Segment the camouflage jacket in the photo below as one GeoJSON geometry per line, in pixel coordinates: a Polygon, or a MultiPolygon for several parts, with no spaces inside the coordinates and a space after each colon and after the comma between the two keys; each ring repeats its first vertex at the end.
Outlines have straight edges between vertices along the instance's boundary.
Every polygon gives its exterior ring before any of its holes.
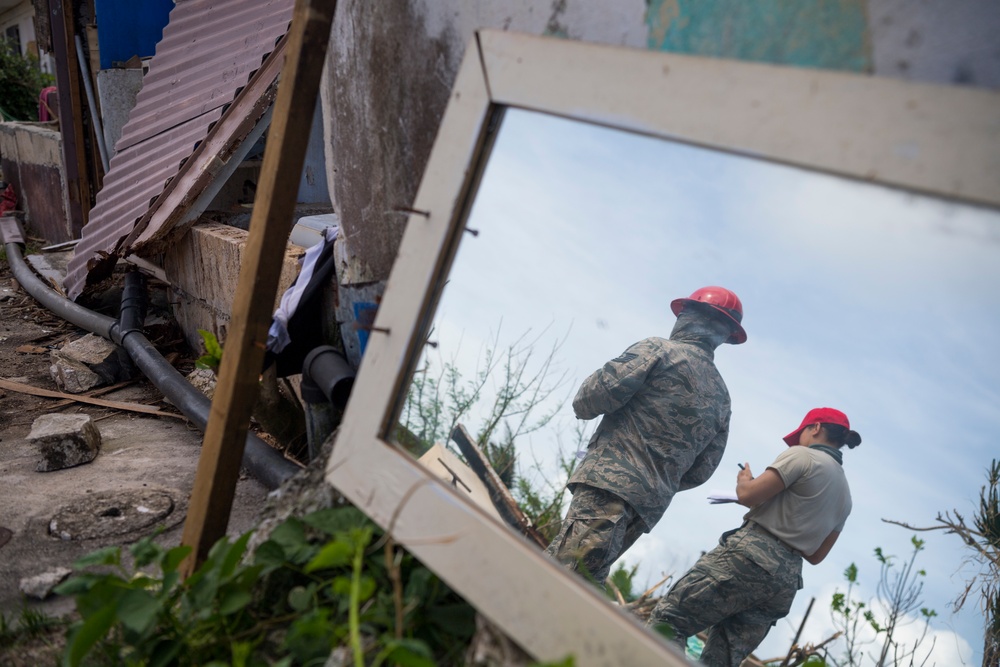
{"type": "Polygon", "coordinates": [[[584,381],[572,404],[578,419],[590,419],[604,415],[588,446],[587,454],[570,479],[570,488],[584,484],[608,490],[627,501],[650,529],[657,523],[677,491],[693,488],[707,481],[719,464],[727,441],[731,411],[730,395],[714,363],[714,350],[693,335],[676,332],[670,340],[652,337],[634,344],[619,357],[608,362],[584,381]]]}

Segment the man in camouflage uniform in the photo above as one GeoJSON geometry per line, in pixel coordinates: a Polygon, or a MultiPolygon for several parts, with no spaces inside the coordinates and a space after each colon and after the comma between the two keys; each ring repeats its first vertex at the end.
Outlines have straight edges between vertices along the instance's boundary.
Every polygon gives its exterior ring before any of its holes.
{"type": "Polygon", "coordinates": [[[653,337],[639,341],[585,380],[572,403],[577,418],[589,419],[604,415],[589,444],[587,454],[568,482],[574,496],[560,531],[546,551],[569,568],[602,585],[615,561],[645,532],[649,532],[663,514],[677,491],[693,488],[705,482],[717,468],[726,446],[731,412],[729,392],[714,363],[714,350],[723,343],[741,344],[747,337],[741,325],[743,307],[734,293],[722,287],[705,287],[694,292],[690,298],[675,299],[670,305],[677,319],[669,340],[653,337]]]}

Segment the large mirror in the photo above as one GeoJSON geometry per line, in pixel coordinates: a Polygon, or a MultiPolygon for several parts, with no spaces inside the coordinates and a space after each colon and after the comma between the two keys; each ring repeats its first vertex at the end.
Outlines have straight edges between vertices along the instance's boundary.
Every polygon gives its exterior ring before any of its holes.
{"type": "MultiPolygon", "coordinates": [[[[804,610],[811,595],[842,584],[842,571],[852,561],[872,572],[874,547],[907,549],[910,533],[886,531],[883,517],[924,525],[940,511],[972,502],[996,447],[992,436],[1000,427],[1000,350],[984,343],[1000,326],[1000,211],[533,112],[507,110],[466,225],[477,232],[462,239],[438,308],[402,417],[414,429],[428,420],[427,381],[435,385],[434,401],[451,417],[472,403],[460,418],[476,436],[490,428],[492,444],[513,443],[519,476],[542,493],[557,493],[566,479],[563,465],[580,454],[596,421],[578,422],[569,401],[585,377],[644,336],[668,337],[674,322],[668,302],[706,284],[730,286],[743,299],[748,344],[718,348],[715,358],[732,393],[733,415],[727,452],[715,475],[701,488],[676,495],[664,518],[622,560],[639,568],[638,584],[653,584],[669,573],[679,577],[723,531],[738,526],[745,508],[708,504],[708,494],[734,488],[738,461],[762,470],[785,446],[780,440],[812,406],[833,405],[848,413],[866,446],[845,456],[857,508],[828,565],[805,572],[807,588],[796,605],[804,610]],[[496,406],[509,400],[504,391],[519,396],[498,424],[496,406]]],[[[920,562],[928,571],[949,572],[961,561],[961,545],[934,544],[920,562]]],[[[947,577],[934,577],[926,586],[925,603],[943,612],[958,589],[947,577]]],[[[798,624],[794,612],[785,627],[774,630],[759,655],[776,655],[788,647],[798,624]]],[[[973,609],[960,634],[973,641],[980,626],[973,609]]],[[[826,613],[817,613],[816,631],[826,623],[826,613]]]]}
{"type": "MultiPolygon", "coordinates": [[[[951,90],[857,87],[862,79],[618,50],[485,32],[463,68],[376,323],[375,333],[331,464],[329,479],[399,539],[540,659],[561,657],[585,641],[639,665],[675,660],[665,645],[546,559],[530,544],[396,448],[400,425],[428,440],[447,440],[449,423],[428,430],[427,394],[440,403],[467,398],[470,386],[482,393],[460,420],[475,437],[488,430],[492,443],[513,445],[519,473],[535,488],[558,494],[565,462],[572,462],[595,424],[576,421],[569,403],[582,379],[643,337],[668,337],[674,321],[668,302],[705,285],[727,285],[743,299],[748,343],[715,351],[734,404],[729,446],[716,474],[700,488],[677,495],[661,521],[623,559],[639,566],[639,581],[654,583],[664,574],[679,575],[726,530],[740,525],[742,507],[707,503],[709,492],[732,490],[739,461],[761,470],[782,451],[781,439],[812,406],[831,405],[847,411],[865,443],[844,457],[856,504],[843,538],[827,562],[806,572],[806,586],[817,593],[837,585],[848,562],[869,563],[874,546],[889,546],[883,517],[920,524],[975,497],[994,449],[988,438],[1000,423],[1000,352],[987,343],[1000,322],[1000,221],[995,184],[981,179],[990,153],[975,155],[957,171],[948,169],[963,140],[976,145],[977,122],[989,103],[951,90]],[[905,99],[935,110],[931,122],[895,117],[893,127],[850,121],[859,108],[879,109],[905,99]],[[492,420],[498,387],[523,384],[533,412],[492,420]],[[705,111],[718,95],[685,73],[715,81],[731,108],[705,111]],[[840,115],[802,102],[808,89],[843,107],[840,115]],[[676,90],[658,90],[663,74],[681,77],[676,90]],[[777,82],[787,84],[788,94],[758,95],[777,82]],[[785,127],[773,127],[776,113],[792,118],[785,127]],[[941,124],[965,129],[941,138],[941,124]],[[373,397],[361,412],[358,395],[373,397]]],[[[929,545],[927,569],[953,574],[961,545],[929,545]]],[[[967,662],[980,622],[971,613],[955,622],[957,656],[967,662]]],[[[926,595],[941,609],[955,593],[955,583],[942,576],[926,582],[926,595]]],[[[779,627],[769,637],[778,653],[787,648],[792,633],[779,627]]],[[[801,593],[790,617],[800,616],[809,596],[801,593]]]]}

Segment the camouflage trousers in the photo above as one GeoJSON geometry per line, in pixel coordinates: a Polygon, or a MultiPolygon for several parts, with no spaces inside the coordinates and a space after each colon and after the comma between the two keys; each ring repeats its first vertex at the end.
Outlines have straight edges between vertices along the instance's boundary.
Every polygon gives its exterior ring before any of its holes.
{"type": "Polygon", "coordinates": [[[580,573],[601,586],[607,578],[613,564],[648,528],[630,505],[619,497],[605,490],[581,484],[574,489],[572,502],[560,530],[547,549],[547,553],[569,569],[580,573]]]}
{"type": "Polygon", "coordinates": [[[660,600],[649,619],[651,625],[666,623],[674,627],[679,642],[707,628],[707,640],[700,660],[711,667],[737,667],[759,645],[775,622],[787,615],[798,589],[802,587],[802,556],[751,521],[742,527],[724,534],[718,547],[707,553],[673,586],[668,595],[660,600]]]}

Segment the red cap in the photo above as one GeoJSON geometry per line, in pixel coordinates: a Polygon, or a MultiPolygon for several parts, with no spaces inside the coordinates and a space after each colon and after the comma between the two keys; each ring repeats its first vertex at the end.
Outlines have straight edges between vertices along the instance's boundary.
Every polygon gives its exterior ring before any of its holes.
{"type": "Polygon", "coordinates": [[[824,407],[810,410],[804,418],[798,428],[784,437],[783,439],[788,446],[798,446],[801,432],[807,427],[813,424],[822,423],[827,423],[839,425],[844,427],[850,429],[848,417],[842,412],[832,408],[824,407]]]}

